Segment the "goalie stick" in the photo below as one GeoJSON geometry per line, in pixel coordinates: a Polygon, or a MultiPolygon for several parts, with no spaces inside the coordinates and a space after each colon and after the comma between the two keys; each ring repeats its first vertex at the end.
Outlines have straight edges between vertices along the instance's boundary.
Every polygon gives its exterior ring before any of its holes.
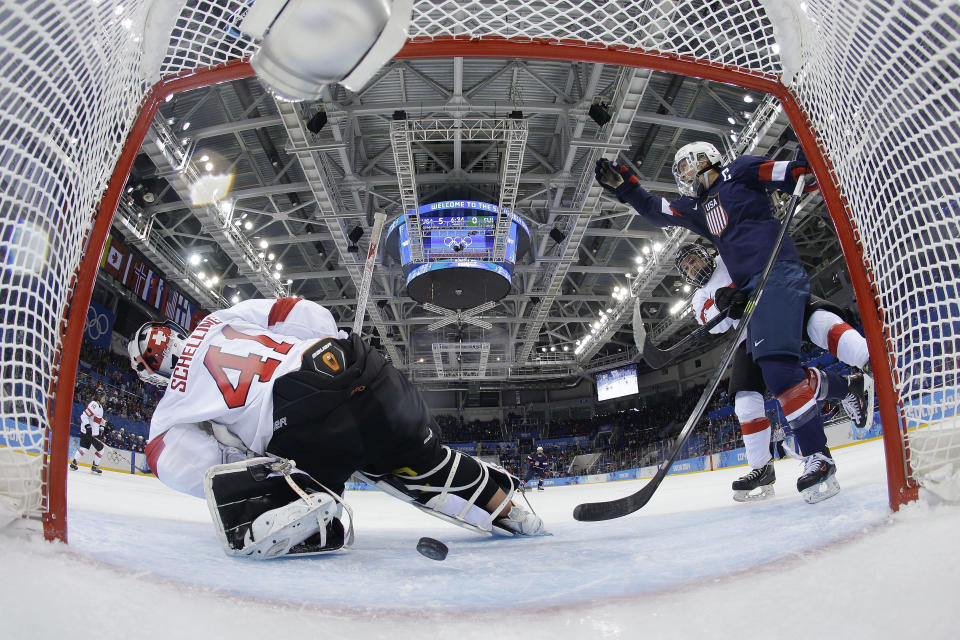
{"type": "Polygon", "coordinates": [[[613,519],[627,515],[640,509],[650,500],[669,471],[677,456],[703,414],[723,375],[733,359],[755,309],[757,301],[762,294],[772,268],[775,263],[795,212],[797,203],[804,187],[805,181],[801,175],[787,206],[787,211],[773,249],[768,258],[757,284],[746,306],[744,314],[734,332],[733,338],[724,352],[718,365],[700,397],[693,411],[678,436],[673,449],[665,459],[652,479],[638,491],[625,497],[609,501],[581,504],[575,507],[573,517],[579,521],[600,521],[613,519]]]}

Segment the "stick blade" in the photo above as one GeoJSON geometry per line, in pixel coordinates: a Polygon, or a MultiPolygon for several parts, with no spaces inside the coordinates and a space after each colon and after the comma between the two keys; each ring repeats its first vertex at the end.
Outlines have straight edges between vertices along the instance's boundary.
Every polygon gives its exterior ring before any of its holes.
{"type": "Polygon", "coordinates": [[[651,481],[636,493],[611,501],[591,503],[584,503],[576,506],[573,513],[574,520],[589,522],[611,520],[631,514],[643,507],[650,499],[659,482],[651,481]]]}
{"type": "Polygon", "coordinates": [[[576,506],[573,512],[573,516],[575,520],[585,522],[592,522],[610,520],[627,515],[631,512],[626,510],[622,504],[626,499],[613,500],[615,501],[592,503],[584,503],[576,506]]]}

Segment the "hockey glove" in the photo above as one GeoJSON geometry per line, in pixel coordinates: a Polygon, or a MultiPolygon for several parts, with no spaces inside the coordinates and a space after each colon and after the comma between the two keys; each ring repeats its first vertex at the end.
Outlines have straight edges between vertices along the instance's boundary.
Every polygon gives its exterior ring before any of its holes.
{"type": "Polygon", "coordinates": [[[726,314],[728,318],[735,319],[740,319],[743,315],[749,298],[746,293],[733,287],[725,287],[717,290],[714,297],[715,303],[719,311],[726,314]]]}
{"type": "Polygon", "coordinates": [[[639,185],[639,179],[634,172],[625,166],[601,158],[596,162],[595,173],[596,179],[604,189],[616,196],[620,202],[625,202],[624,196],[639,185]]]}

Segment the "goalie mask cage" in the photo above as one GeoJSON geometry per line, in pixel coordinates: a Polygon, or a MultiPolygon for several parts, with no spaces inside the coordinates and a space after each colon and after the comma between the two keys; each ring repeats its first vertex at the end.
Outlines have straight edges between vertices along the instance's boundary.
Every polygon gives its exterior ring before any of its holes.
{"type": "MultiPolygon", "coordinates": [[[[409,42],[397,57],[483,57],[573,60],[653,69],[720,81],[775,95],[783,105],[813,167],[836,228],[856,294],[873,363],[885,441],[890,502],[894,508],[915,496],[918,485],[943,483],[960,475],[960,431],[954,424],[960,368],[958,342],[960,109],[958,102],[960,14],[957,3],[937,0],[796,0],[800,21],[774,32],[775,15],[791,0],[608,0],[414,0],[409,42]],[[802,65],[790,86],[782,81],[792,38],[804,33],[802,65]]],[[[125,180],[160,101],[175,92],[253,75],[246,61],[253,44],[236,30],[248,0],[1,0],[0,11],[0,160],[2,364],[0,368],[0,526],[11,517],[42,518],[46,537],[66,540],[66,475],[70,417],[81,339],[99,261],[125,180]]]]}

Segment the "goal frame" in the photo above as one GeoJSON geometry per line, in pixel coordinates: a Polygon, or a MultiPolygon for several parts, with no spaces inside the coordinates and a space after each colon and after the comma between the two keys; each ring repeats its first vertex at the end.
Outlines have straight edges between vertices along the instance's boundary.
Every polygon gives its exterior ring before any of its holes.
{"type": "MultiPolygon", "coordinates": [[[[835,171],[817,141],[816,131],[793,91],[782,83],[778,76],[740,69],[690,57],[581,41],[491,38],[479,39],[448,37],[425,41],[409,40],[395,59],[452,58],[511,58],[578,61],[642,68],[727,83],[773,95],[779,100],[806,154],[835,227],[854,290],[872,363],[884,440],[889,504],[893,510],[916,498],[918,489],[910,477],[906,435],[899,427],[902,406],[895,388],[887,346],[889,338],[882,326],[871,268],[865,262],[859,235],[837,183],[835,171]]],[[[59,356],[59,374],[54,385],[50,410],[53,420],[46,434],[42,485],[47,494],[46,507],[42,514],[45,538],[67,542],[66,503],[67,458],[71,410],[84,324],[102,254],[125,183],[159,106],[167,97],[180,92],[255,75],[246,58],[178,74],[158,81],[146,95],[96,211],[83,256],[74,280],[75,286],[62,327],[63,347],[59,356]]]]}

